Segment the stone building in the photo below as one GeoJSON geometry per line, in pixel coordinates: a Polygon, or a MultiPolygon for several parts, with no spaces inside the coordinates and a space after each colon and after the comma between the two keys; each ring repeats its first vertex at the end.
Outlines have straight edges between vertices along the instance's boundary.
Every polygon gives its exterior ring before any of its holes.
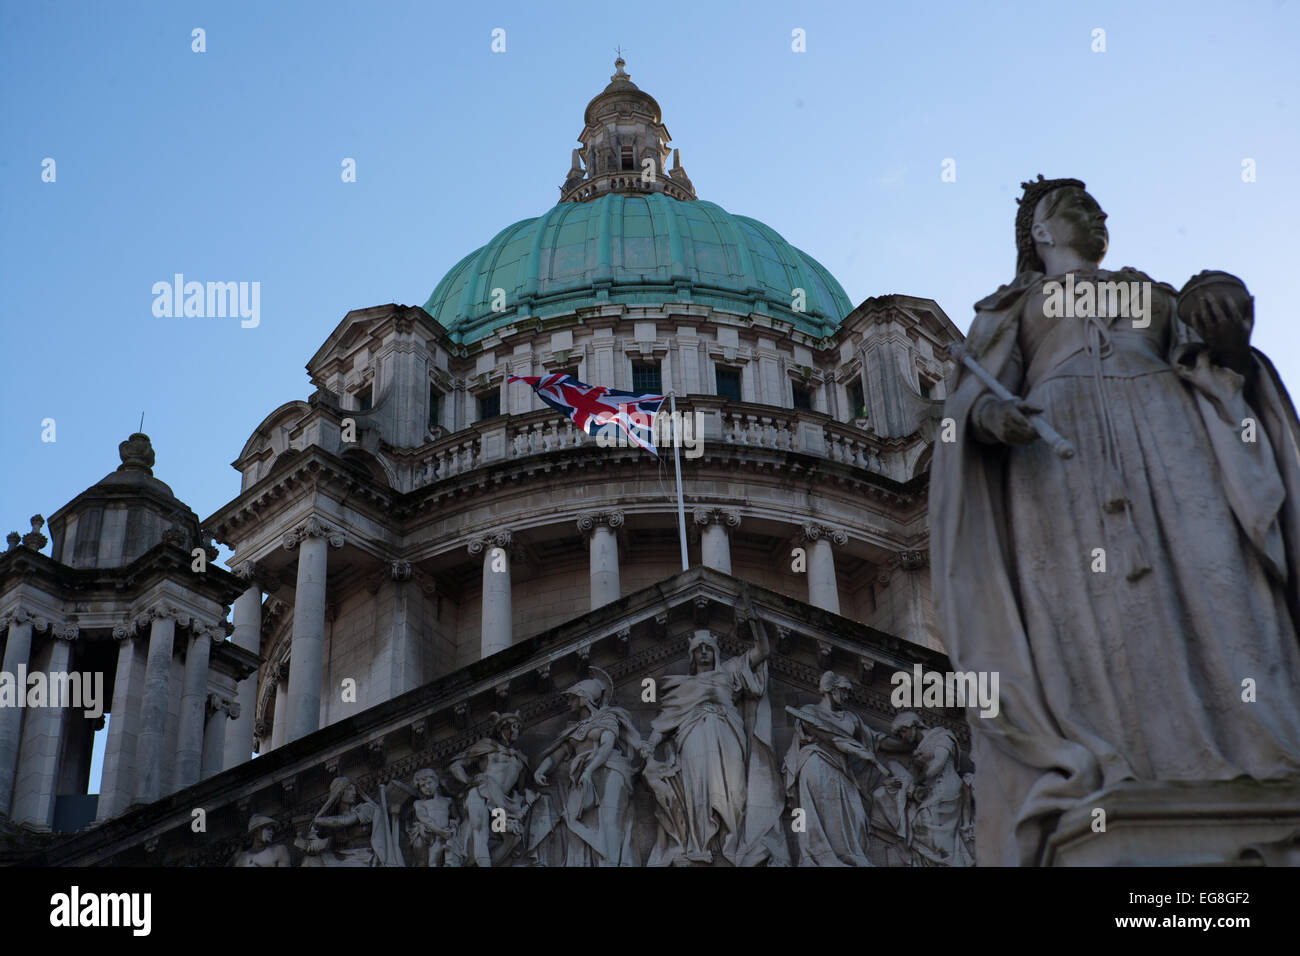
{"type": "MultiPolygon", "coordinates": [[[[581,825],[558,795],[533,776],[565,735],[567,704],[588,699],[587,720],[619,726],[613,755],[638,766],[618,810],[629,830],[621,862],[796,862],[807,850],[790,824],[800,793],[820,792],[789,763],[813,734],[807,707],[826,706],[848,679],[847,710],[863,719],[856,739],[897,742],[891,675],[948,668],[930,609],[925,525],[927,466],[955,327],[934,301],[900,294],[870,298],[854,307],[830,272],[767,225],[698,198],[653,98],[633,84],[620,58],[608,86],[590,102],[557,205],[508,227],[449,269],[422,307],[391,304],[350,311],[306,363],[314,392],[269,413],[238,454],[239,494],[202,523],[149,472],[154,452],[141,434],[123,443],[123,467],[53,516],[51,558],[30,534],[0,556],[0,614],[8,623],[4,665],[103,670],[113,703],[103,783],[91,828],[57,810],[85,796],[90,723],[66,714],[0,711],[0,813],[11,836],[43,863],[224,864],[242,849],[251,817],[255,844],[294,843],[293,860],[423,858],[404,799],[416,770],[436,769],[464,833],[474,829],[474,759],[515,752],[528,769],[496,795],[514,829],[459,846],[462,865],[572,860],[581,825]],[[680,725],[662,761],[626,742],[669,725],[672,691],[695,679],[698,658],[750,675],[744,720],[750,799],[736,814],[773,813],[783,821],[766,857],[724,850],[725,822],[712,851],[671,844],[694,825],[689,766],[667,770],[688,745],[680,725]],[[559,372],[596,385],[672,395],[691,430],[680,448],[688,550],[684,570],[672,458],[596,440],[508,377],[559,372]],[[323,832],[341,805],[354,830],[388,807],[395,824],[385,839],[323,832]],[[211,537],[232,549],[231,572],[199,561],[211,537]],[[758,787],[756,744],[776,755],[758,787]],[[785,796],[768,807],[757,794],[775,780],[785,796]]],[[[875,863],[920,862],[927,852],[873,812],[869,855],[875,863]]],[[[959,710],[924,710],[930,741],[953,740],[949,774],[955,781],[967,732],[959,710]]]]}

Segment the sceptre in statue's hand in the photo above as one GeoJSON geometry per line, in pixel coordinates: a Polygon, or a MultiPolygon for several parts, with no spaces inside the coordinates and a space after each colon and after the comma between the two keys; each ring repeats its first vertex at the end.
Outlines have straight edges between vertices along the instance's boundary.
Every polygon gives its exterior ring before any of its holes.
{"type": "MultiPolygon", "coordinates": [[[[1069,459],[1075,455],[1076,450],[1074,445],[1055,431],[1042,415],[1041,409],[1017,397],[1008,390],[990,373],[972,357],[962,344],[954,343],[949,346],[950,355],[965,366],[1002,402],[1013,403],[1016,416],[1046,442],[1061,459],[1069,459]]],[[[1034,438],[1023,427],[1015,437],[1025,439],[1015,444],[1026,444],[1034,438]]],[[[1013,420],[1012,425],[1022,424],[1013,420]]]]}

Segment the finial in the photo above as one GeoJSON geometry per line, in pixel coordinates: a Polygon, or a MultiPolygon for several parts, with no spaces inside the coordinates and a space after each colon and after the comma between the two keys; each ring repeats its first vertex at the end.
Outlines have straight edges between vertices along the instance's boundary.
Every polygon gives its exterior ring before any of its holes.
{"type": "Polygon", "coordinates": [[[616,57],[615,64],[616,74],[610,79],[615,79],[619,77],[627,77],[624,68],[626,64],[622,54],[621,45],[616,48],[616,57]]]}
{"type": "Polygon", "coordinates": [[[22,544],[25,546],[37,551],[41,550],[48,542],[47,538],[40,532],[45,523],[43,516],[38,514],[31,517],[31,532],[22,537],[22,544]]]}
{"type": "Polygon", "coordinates": [[[155,462],[155,455],[149,437],[145,434],[137,432],[119,445],[119,453],[122,463],[117,470],[140,470],[152,475],[152,468],[155,462]]]}

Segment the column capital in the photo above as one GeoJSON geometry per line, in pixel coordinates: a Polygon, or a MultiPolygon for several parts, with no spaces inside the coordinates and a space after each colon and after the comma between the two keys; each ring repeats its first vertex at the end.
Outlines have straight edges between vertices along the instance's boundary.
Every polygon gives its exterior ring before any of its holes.
{"type": "Polygon", "coordinates": [[[818,523],[808,522],[802,525],[797,535],[798,540],[810,542],[821,540],[826,540],[834,545],[844,546],[848,541],[848,535],[844,530],[818,523]]]}
{"type": "Polygon", "coordinates": [[[624,512],[615,510],[611,511],[589,512],[580,514],[577,519],[577,527],[584,536],[591,536],[597,527],[604,526],[614,531],[622,527],[624,523],[625,517],[624,512]]]}
{"type": "Polygon", "coordinates": [[[920,571],[929,566],[929,554],[928,549],[908,549],[897,552],[887,559],[880,567],[877,577],[878,584],[888,585],[894,573],[899,571],[908,572],[920,571]]]}
{"type": "Polygon", "coordinates": [[[223,624],[208,624],[195,619],[190,621],[189,627],[191,642],[203,639],[214,641],[224,640],[226,633],[223,624]]]}
{"type": "Polygon", "coordinates": [[[239,702],[219,693],[211,692],[207,695],[205,706],[205,716],[212,716],[220,712],[225,712],[230,720],[237,719],[240,713],[240,706],[239,702]]]}
{"type": "Polygon", "coordinates": [[[37,612],[20,605],[16,605],[0,616],[0,628],[6,628],[11,625],[19,626],[28,624],[38,631],[45,631],[50,626],[49,620],[37,612]]]}
{"type": "Polygon", "coordinates": [[[78,623],[71,621],[52,624],[50,630],[50,636],[55,639],[70,642],[77,640],[80,636],[78,623]]]}
{"type": "Polygon", "coordinates": [[[742,517],[739,512],[721,507],[699,506],[693,510],[693,518],[695,525],[706,526],[713,524],[723,528],[729,532],[739,527],[742,521],[742,517]]]}
{"type": "Polygon", "coordinates": [[[407,561],[391,561],[389,564],[389,574],[393,581],[402,582],[410,580],[413,572],[411,562],[407,561]]]}
{"type": "Polygon", "coordinates": [[[134,625],[138,630],[142,630],[150,626],[155,620],[172,620],[180,626],[186,626],[190,620],[189,615],[172,605],[165,602],[161,602],[141,610],[134,619],[134,625]]]}
{"type": "Polygon", "coordinates": [[[262,563],[250,560],[244,562],[233,569],[233,573],[248,587],[257,586],[263,593],[272,594],[280,588],[281,582],[271,574],[262,563]]]}
{"type": "Polygon", "coordinates": [[[472,538],[468,543],[468,550],[470,554],[475,555],[482,553],[485,549],[502,548],[508,553],[512,551],[514,545],[512,532],[508,529],[494,529],[472,538]]]}
{"type": "Polygon", "coordinates": [[[295,549],[299,543],[309,537],[321,537],[326,538],[330,547],[337,549],[343,547],[346,539],[342,532],[313,515],[290,531],[283,533],[282,544],[285,549],[291,551],[295,549]]]}

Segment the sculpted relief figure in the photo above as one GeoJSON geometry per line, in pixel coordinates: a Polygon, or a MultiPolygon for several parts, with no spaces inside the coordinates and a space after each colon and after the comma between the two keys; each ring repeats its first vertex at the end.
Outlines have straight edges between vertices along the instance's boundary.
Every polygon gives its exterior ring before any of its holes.
{"type": "Polygon", "coordinates": [[[460,865],[461,859],[459,848],[455,841],[458,822],[455,818],[453,799],[439,793],[439,776],[433,769],[428,767],[417,770],[413,777],[414,789],[396,780],[392,783],[416,797],[412,802],[412,818],[406,829],[408,839],[419,860],[427,867],[455,867],[460,865]]]}
{"type": "Polygon", "coordinates": [[[689,642],[690,673],[664,678],[661,713],[652,721],[652,732],[641,751],[647,762],[643,775],[655,795],[660,832],[648,866],[708,864],[718,856],[734,866],[788,865],[789,859],[780,819],[784,803],[783,789],[773,748],[771,703],[767,693],[769,643],[764,625],[747,609],[756,644],[746,653],[723,661],[716,636],[706,630],[697,630],[689,642]],[[662,741],[666,746],[666,757],[658,761],[654,753],[662,741]]]}
{"type": "Polygon", "coordinates": [[[296,842],[306,855],[301,865],[307,867],[403,866],[397,821],[389,815],[384,788],[380,790],[381,802],[377,803],[361,792],[351,778],[340,776],[331,781],[328,798],[309,826],[306,836],[296,842]]]}
{"type": "Polygon", "coordinates": [[[845,706],[853,685],[848,679],[827,670],[820,679],[821,702],[802,708],[786,707],[795,724],[795,734],[783,765],[789,805],[803,811],[803,831],[796,829],[801,866],[872,866],[867,856],[869,820],[868,813],[870,787],[862,778],[878,765],[873,749],[878,735],[845,706]]]}
{"type": "Polygon", "coordinates": [[[971,803],[970,784],[958,773],[959,752],[957,739],[951,731],[940,727],[926,729],[917,713],[909,711],[897,715],[891,727],[891,735],[879,741],[877,752],[882,755],[895,753],[904,759],[888,761],[889,777],[876,788],[873,798],[877,826],[900,837],[886,856],[890,865],[929,866],[972,866],[974,861],[970,844],[971,803]]]}
{"type": "Polygon", "coordinates": [[[523,752],[514,746],[522,727],[518,712],[493,714],[491,736],[483,738],[456,756],[449,765],[448,772],[456,781],[468,787],[463,797],[462,838],[456,849],[467,865],[481,867],[502,866],[513,854],[533,846],[524,846],[527,831],[528,813],[537,796],[532,790],[521,789],[528,772],[528,764],[523,752]]]}
{"type": "Polygon", "coordinates": [[[614,685],[608,674],[595,666],[588,668],[592,676],[577,683],[564,692],[580,720],[570,724],[543,754],[533,777],[540,788],[553,788],[552,864],[572,866],[635,866],[639,864],[632,843],[632,798],[635,775],[632,759],[643,743],[627,711],[613,705],[614,685]]]}
{"type": "Polygon", "coordinates": [[[1249,346],[1254,304],[1241,281],[1222,273],[1197,276],[1180,293],[1134,269],[1101,270],[1108,241],[1104,212],[1080,181],[1040,179],[1026,185],[1016,222],[1017,276],[978,305],[965,350],[1012,395],[1002,398],[972,368],[959,368],[945,405],[957,440],[937,441],[931,470],[930,521],[934,595],[940,628],[958,670],[1000,673],[1001,707],[996,717],[971,718],[976,782],[978,858],[983,864],[1035,864],[1059,814],[1099,788],[1124,780],[1163,781],[1282,777],[1300,772],[1300,608],[1300,421],[1268,358],[1249,346]],[[1038,439],[1034,418],[1046,421],[1078,450],[1067,459],[1038,439]]]}
{"type": "Polygon", "coordinates": [[[274,842],[276,823],[272,818],[259,814],[253,814],[249,821],[247,830],[251,840],[251,847],[236,854],[229,865],[237,867],[288,867],[292,865],[289,849],[283,844],[274,842]]]}

